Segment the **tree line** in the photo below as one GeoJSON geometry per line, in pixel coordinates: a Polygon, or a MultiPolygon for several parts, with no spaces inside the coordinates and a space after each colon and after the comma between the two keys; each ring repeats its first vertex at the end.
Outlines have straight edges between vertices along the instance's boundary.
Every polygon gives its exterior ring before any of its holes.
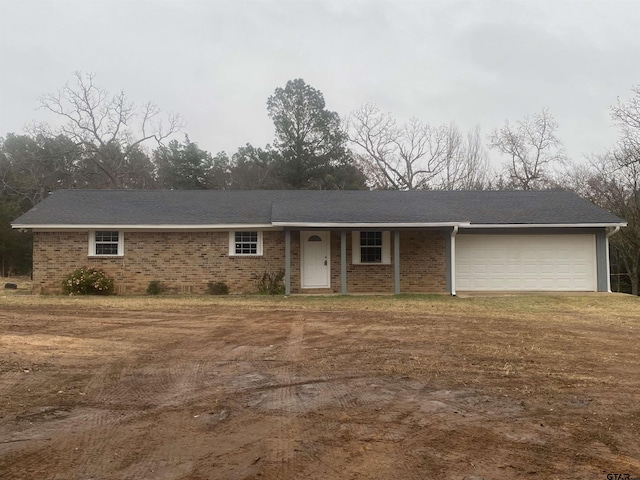
{"type": "Polygon", "coordinates": [[[264,146],[244,145],[235,152],[209,153],[184,134],[182,140],[174,139],[185,127],[180,116],[167,114],[151,103],[136,106],[122,91],[114,94],[96,85],[95,75],[78,73],[59,91],[41,96],[39,105],[57,118],[59,126],[35,125],[23,134],[8,133],[0,139],[0,274],[29,273],[31,266],[31,246],[29,233],[11,231],[10,222],[56,190],[93,188],[184,189],[393,189],[401,190],[442,189],[568,189],[628,220],[630,226],[611,237],[613,271],[621,277],[620,289],[638,294],[640,283],[640,211],[638,207],[638,174],[640,170],[640,87],[633,88],[631,97],[611,106],[611,115],[619,131],[619,140],[608,152],[590,155],[586,163],[574,164],[567,157],[558,134],[559,126],[548,109],[504,124],[483,137],[478,127],[465,133],[456,124],[432,125],[416,118],[401,122],[375,105],[367,103],[343,118],[327,108],[323,94],[300,79],[290,80],[267,99],[267,113],[274,125],[274,141],[264,146]],[[500,169],[491,168],[489,160],[490,149],[505,160],[500,169]]]}

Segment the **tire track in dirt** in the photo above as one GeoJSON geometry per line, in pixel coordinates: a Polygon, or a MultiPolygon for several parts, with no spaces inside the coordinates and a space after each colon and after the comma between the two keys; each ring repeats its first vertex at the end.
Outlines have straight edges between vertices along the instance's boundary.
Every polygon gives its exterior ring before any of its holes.
{"type": "MultiPolygon", "coordinates": [[[[55,407],[42,408],[38,411],[14,417],[19,421],[22,417],[30,423],[23,426],[16,424],[14,428],[16,437],[36,438],[36,431],[40,437],[47,437],[48,442],[44,443],[15,444],[16,448],[14,455],[22,459],[21,463],[31,472],[67,472],[53,478],[91,478],[96,469],[108,472],[112,466],[108,459],[113,458],[112,453],[126,449],[127,439],[125,424],[139,415],[139,408],[132,397],[122,393],[132,385],[123,381],[123,372],[127,371],[125,360],[114,363],[110,363],[95,371],[93,375],[81,389],[82,403],[76,403],[75,407],[61,410],[55,407]]],[[[63,396],[70,394],[63,393],[60,399],[53,399],[52,405],[69,403],[63,396]]]]}
{"type": "Polygon", "coordinates": [[[205,372],[204,362],[200,361],[194,363],[184,362],[172,364],[166,373],[165,384],[156,399],[156,403],[160,408],[181,405],[194,402],[197,398],[198,385],[205,372]]]}
{"type": "Polygon", "coordinates": [[[294,375],[292,364],[301,360],[302,346],[304,334],[304,318],[298,314],[292,320],[291,330],[287,344],[282,356],[284,363],[275,369],[275,373],[278,383],[286,386],[276,390],[276,401],[279,406],[276,419],[277,421],[276,434],[270,446],[271,454],[276,462],[275,473],[278,478],[291,478],[292,469],[292,461],[295,454],[296,444],[300,441],[301,427],[298,415],[303,409],[300,399],[296,395],[295,389],[291,385],[297,380],[294,375]]]}
{"type": "MultiPolygon", "coordinates": [[[[66,411],[51,407],[38,412],[16,418],[12,436],[17,439],[28,439],[25,443],[18,441],[1,446],[0,471],[10,472],[10,464],[18,464],[34,474],[31,478],[50,478],[52,472],[62,472],[52,478],[91,478],[97,467],[109,472],[108,453],[119,443],[124,446],[126,440],[125,435],[120,429],[127,413],[81,407],[66,411]],[[10,461],[9,465],[3,465],[3,461],[10,461]]],[[[13,478],[7,473],[7,478],[13,478]]]]}
{"type": "MultiPolygon", "coordinates": [[[[134,438],[121,438],[110,447],[117,451],[123,447],[136,448],[137,461],[128,465],[120,465],[118,478],[134,479],[145,478],[180,478],[192,471],[200,456],[206,456],[207,443],[195,447],[191,445],[192,435],[188,430],[197,428],[197,416],[188,411],[195,408],[194,413],[202,413],[205,418],[211,410],[219,393],[215,379],[217,368],[216,362],[210,359],[210,347],[195,349],[188,343],[172,343],[170,350],[166,352],[161,363],[156,363],[148,368],[142,368],[138,373],[140,381],[145,382],[145,388],[135,388],[131,380],[120,382],[114,392],[103,394],[102,398],[112,401],[114,405],[123,404],[137,409],[130,414],[128,421],[149,426],[137,431],[134,438]],[[169,436],[153,433],[159,428],[164,428],[171,432],[169,436]],[[125,402],[122,397],[126,393],[135,397],[125,402]],[[145,445],[149,447],[138,451],[136,445],[145,445]]],[[[132,376],[125,366],[121,377],[132,376]]]]}
{"type": "MultiPolygon", "coordinates": [[[[194,390],[200,374],[200,362],[194,365],[187,362],[173,362],[173,356],[164,357],[162,361],[147,366],[143,360],[135,358],[108,365],[99,370],[87,385],[86,403],[108,409],[101,414],[85,420],[82,429],[70,438],[60,439],[58,447],[73,454],[75,464],[72,470],[77,478],[90,478],[97,467],[100,471],[111,471],[116,465],[122,467],[122,463],[131,450],[144,443],[156,444],[156,440],[147,429],[136,429],[132,437],[128,425],[146,423],[146,416],[151,419],[163,416],[165,412],[180,406],[187,401],[194,390]],[[95,463],[100,458],[100,464],[95,463]]],[[[166,461],[155,448],[136,453],[141,458],[124,470],[132,474],[126,478],[151,478],[166,461]]],[[[149,425],[153,425],[153,420],[149,420],[149,425]]],[[[63,458],[69,455],[59,455],[63,458]]]]}
{"type": "MultiPolygon", "coordinates": [[[[331,369],[332,361],[324,362],[322,354],[317,356],[318,361],[314,363],[314,372],[321,381],[314,383],[318,407],[333,409],[333,414],[326,415],[321,412],[315,417],[314,430],[322,432],[319,437],[324,443],[335,437],[337,432],[353,445],[351,452],[344,460],[348,467],[334,475],[341,477],[348,472],[358,472],[365,475],[369,467],[375,466],[375,470],[369,470],[370,475],[375,472],[376,478],[390,478],[401,472],[399,478],[415,479],[423,478],[424,472],[411,469],[421,462],[418,454],[406,451],[404,441],[413,434],[412,411],[410,404],[400,411],[389,410],[390,405],[404,404],[408,397],[415,396],[414,386],[405,383],[393,384],[383,377],[362,376],[358,365],[362,358],[361,345],[352,345],[343,343],[337,352],[330,346],[331,358],[338,354],[342,359],[343,369],[338,373],[331,369]],[[408,417],[406,422],[386,421],[385,417],[390,414],[396,421],[398,417],[408,417]],[[345,369],[343,365],[352,365],[345,369]]],[[[315,463],[314,472],[324,471],[331,476],[333,457],[327,453],[326,446],[315,463]]],[[[358,338],[378,332],[369,325],[355,331],[358,338]]],[[[345,327],[343,333],[349,337],[349,328],[345,327]]],[[[323,340],[323,345],[332,345],[323,340]]]]}
{"type": "MultiPolygon", "coordinates": [[[[254,365],[253,371],[268,374],[248,374],[257,377],[247,384],[239,385],[239,390],[249,394],[251,411],[278,419],[274,437],[267,443],[268,458],[273,458],[276,462],[266,462],[261,471],[268,478],[296,478],[301,472],[324,471],[333,476],[341,476],[332,465],[334,458],[323,454],[325,440],[334,436],[340,421],[332,415],[314,414],[319,410],[339,408],[347,418],[349,412],[370,406],[379,401],[382,396],[389,400],[396,396],[387,392],[381,394],[372,390],[372,379],[364,376],[356,368],[338,372],[332,370],[329,363],[315,362],[309,364],[305,344],[305,335],[309,324],[301,314],[290,319],[290,333],[283,349],[272,363],[266,363],[254,355],[244,355],[241,359],[254,365]],[[309,436],[311,432],[316,432],[313,437],[309,436]],[[264,379],[270,380],[265,384],[264,379]]],[[[326,342],[324,332],[316,333],[315,340],[321,339],[326,342]]],[[[384,433],[396,439],[399,435],[389,432],[384,433]]]]}
{"type": "Polygon", "coordinates": [[[0,378],[0,390],[3,400],[14,398],[21,398],[28,397],[32,390],[38,390],[43,381],[43,377],[46,377],[47,373],[39,371],[32,372],[16,369],[16,371],[8,372],[3,373],[0,378]]]}
{"type": "MultiPolygon", "coordinates": [[[[13,397],[19,398],[22,396],[20,390],[24,390],[25,374],[23,371],[19,371],[16,367],[11,370],[0,373],[0,401],[8,403],[13,403],[13,397]]],[[[0,424],[2,421],[2,417],[0,417],[0,424]]]]}
{"type": "Polygon", "coordinates": [[[127,362],[120,362],[103,367],[87,386],[87,394],[91,400],[99,404],[124,408],[131,406],[154,408],[180,404],[192,395],[202,374],[202,362],[191,364],[184,362],[169,359],[165,362],[146,365],[143,361],[139,367],[134,359],[127,362]],[[166,362],[171,362],[167,368],[166,362]]]}
{"type": "MultiPolygon", "coordinates": [[[[272,377],[269,385],[256,385],[253,390],[261,395],[254,402],[254,411],[274,415],[277,420],[274,438],[267,442],[269,457],[274,459],[275,464],[265,466],[262,471],[269,478],[296,478],[300,473],[319,470],[329,472],[334,476],[339,474],[331,464],[333,459],[323,455],[321,445],[325,436],[330,437],[335,431],[335,420],[330,416],[312,414],[319,409],[340,407],[344,412],[372,402],[376,399],[366,393],[369,381],[356,371],[336,373],[328,367],[322,368],[316,362],[312,365],[303,363],[306,359],[305,345],[306,321],[303,315],[296,315],[291,320],[290,333],[284,349],[273,366],[267,366],[266,370],[272,377]],[[321,432],[322,437],[309,437],[309,431],[321,432]]],[[[265,371],[265,364],[261,363],[255,370],[265,371]]]]}

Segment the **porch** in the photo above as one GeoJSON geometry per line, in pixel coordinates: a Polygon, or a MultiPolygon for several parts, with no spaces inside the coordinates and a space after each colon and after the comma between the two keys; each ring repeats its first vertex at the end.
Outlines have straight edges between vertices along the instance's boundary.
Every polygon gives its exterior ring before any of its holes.
{"type": "Polygon", "coordinates": [[[352,293],[372,293],[389,294],[412,293],[445,293],[451,291],[450,229],[437,228],[427,229],[410,228],[389,230],[366,228],[354,229],[286,228],[284,232],[285,248],[285,287],[286,295],[299,293],[308,294],[332,293],[346,295],[352,293]]]}

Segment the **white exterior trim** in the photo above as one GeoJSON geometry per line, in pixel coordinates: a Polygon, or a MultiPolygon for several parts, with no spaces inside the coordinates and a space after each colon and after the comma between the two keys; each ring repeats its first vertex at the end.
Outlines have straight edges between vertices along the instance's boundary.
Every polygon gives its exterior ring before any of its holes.
{"type": "Polygon", "coordinates": [[[259,230],[238,229],[229,231],[229,257],[254,257],[263,255],[263,233],[259,230]],[[257,231],[257,245],[255,254],[248,254],[236,253],[235,248],[235,232],[245,232],[250,230],[250,232],[257,231]]]}
{"type": "Polygon", "coordinates": [[[382,241],[381,262],[377,263],[361,262],[361,257],[360,232],[356,231],[352,232],[352,264],[357,265],[387,265],[391,264],[390,243],[390,231],[386,230],[382,232],[382,241]]]}
{"type": "Polygon", "coordinates": [[[457,296],[456,289],[456,236],[459,230],[457,226],[454,226],[450,235],[450,262],[451,270],[450,274],[451,282],[451,296],[457,296]]]}
{"type": "Polygon", "coordinates": [[[273,229],[273,224],[227,224],[193,225],[159,224],[158,225],[142,224],[129,225],[91,224],[76,225],[70,224],[57,225],[55,224],[11,224],[14,229],[32,229],[35,231],[41,231],[45,230],[49,231],[70,230],[124,230],[128,231],[143,230],[162,230],[160,231],[172,230],[255,230],[273,229]]]}
{"type": "Polygon", "coordinates": [[[592,223],[570,224],[460,224],[460,228],[478,229],[481,228],[494,228],[498,229],[503,228],[599,228],[606,227],[627,226],[627,222],[621,223],[592,223]]]}
{"type": "Polygon", "coordinates": [[[124,232],[119,230],[118,231],[118,253],[114,255],[100,254],[95,253],[96,249],[95,232],[98,231],[113,231],[116,229],[97,229],[89,232],[88,251],[88,257],[101,258],[103,257],[108,258],[119,258],[124,256],[124,232]]]}
{"type": "Polygon", "coordinates": [[[387,223],[358,222],[344,223],[287,222],[273,222],[260,224],[191,224],[187,225],[165,224],[56,224],[10,224],[15,229],[33,229],[34,231],[53,230],[125,230],[129,231],[142,230],[238,230],[263,230],[270,229],[277,230],[281,227],[314,228],[371,228],[375,229],[416,228],[458,227],[464,229],[499,228],[588,228],[621,227],[627,226],[627,222],[617,223],[536,224],[473,224],[466,222],[387,223]]]}
{"type": "Polygon", "coordinates": [[[437,227],[468,226],[470,222],[456,222],[406,223],[397,223],[387,222],[383,223],[363,222],[336,222],[332,223],[312,222],[272,222],[272,226],[283,227],[318,228],[369,228],[381,230],[383,229],[404,228],[429,227],[437,227]]]}

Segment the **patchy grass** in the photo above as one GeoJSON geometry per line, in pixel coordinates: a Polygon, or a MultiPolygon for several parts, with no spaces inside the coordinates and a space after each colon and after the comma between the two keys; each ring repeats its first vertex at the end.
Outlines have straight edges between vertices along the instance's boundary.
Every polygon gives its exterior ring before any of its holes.
{"type": "Polygon", "coordinates": [[[443,315],[453,317],[467,317],[480,316],[486,319],[502,318],[538,320],[551,319],[565,319],[571,321],[577,313],[583,318],[606,321],[617,318],[640,318],[640,298],[622,294],[577,294],[511,295],[451,297],[447,295],[351,296],[264,296],[252,295],[244,296],[166,295],[154,297],[144,296],[113,296],[109,297],[81,296],[68,297],[64,296],[24,295],[24,286],[16,293],[0,294],[0,304],[25,307],[50,308],[102,309],[164,311],[204,310],[217,307],[234,307],[258,311],[268,311],[274,309],[293,311],[355,311],[406,314],[443,315]]]}

